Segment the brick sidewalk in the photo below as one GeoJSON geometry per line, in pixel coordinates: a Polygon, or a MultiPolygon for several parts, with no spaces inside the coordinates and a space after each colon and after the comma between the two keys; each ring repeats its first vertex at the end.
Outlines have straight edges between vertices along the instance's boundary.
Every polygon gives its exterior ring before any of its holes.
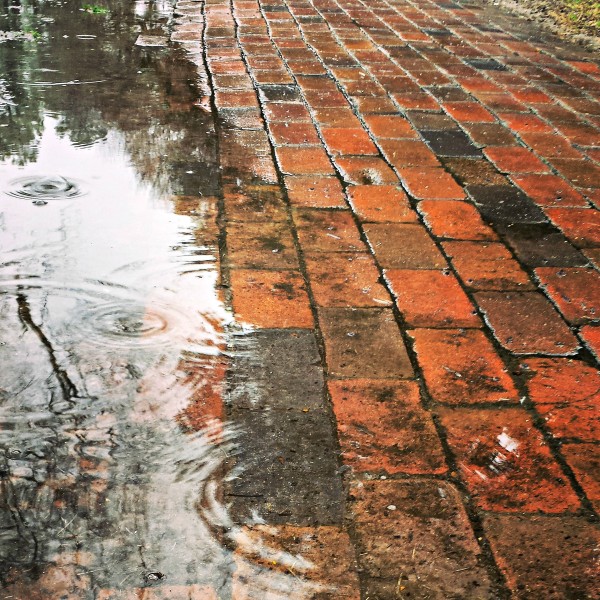
{"type": "Polygon", "coordinates": [[[228,493],[239,523],[255,510],[282,531],[280,543],[289,551],[299,551],[293,540],[308,540],[301,550],[316,564],[313,578],[339,588],[317,598],[480,598],[573,599],[600,598],[598,511],[600,507],[600,437],[598,360],[600,353],[600,68],[591,55],[477,3],[419,0],[247,0],[209,0],[205,3],[179,2],[182,24],[176,39],[202,50],[196,61],[208,95],[211,89],[218,119],[223,196],[220,200],[223,280],[238,321],[254,326],[254,332],[233,341],[226,407],[227,418],[243,428],[242,459],[261,456],[261,466],[233,483],[228,493]]]}

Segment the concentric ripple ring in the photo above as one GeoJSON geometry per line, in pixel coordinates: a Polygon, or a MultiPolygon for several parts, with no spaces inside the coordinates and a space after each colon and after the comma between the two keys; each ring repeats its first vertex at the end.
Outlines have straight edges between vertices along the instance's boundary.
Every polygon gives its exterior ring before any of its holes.
{"type": "Polygon", "coordinates": [[[6,192],[9,196],[32,201],[38,201],[63,200],[70,199],[82,196],[83,192],[77,182],[71,179],[58,175],[37,175],[19,178],[10,182],[13,187],[6,192]]]}

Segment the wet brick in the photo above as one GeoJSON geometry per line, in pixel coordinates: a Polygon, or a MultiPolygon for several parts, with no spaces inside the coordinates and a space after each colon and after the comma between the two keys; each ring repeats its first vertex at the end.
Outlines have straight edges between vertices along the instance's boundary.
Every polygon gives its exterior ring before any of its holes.
{"type": "Polygon", "coordinates": [[[274,269],[297,268],[298,262],[296,250],[291,232],[286,222],[253,222],[233,223],[229,222],[227,226],[227,243],[228,257],[232,266],[242,268],[274,269]]]}
{"type": "Polygon", "coordinates": [[[597,549],[600,538],[598,526],[581,517],[565,516],[559,517],[504,515],[487,515],[484,519],[484,525],[499,565],[504,572],[515,599],[524,600],[549,600],[582,599],[597,600],[600,596],[598,589],[597,549]]]}
{"type": "Polygon", "coordinates": [[[298,176],[296,177],[285,177],[285,184],[288,194],[289,201],[293,206],[300,207],[323,208],[345,208],[346,206],[341,185],[335,177],[321,176],[298,176]]]}
{"type": "Polygon", "coordinates": [[[574,247],[570,243],[558,229],[549,223],[542,223],[538,224],[517,224],[498,227],[498,231],[503,235],[515,252],[519,260],[524,264],[531,267],[547,266],[564,267],[582,266],[587,264],[587,259],[574,247]]]}
{"type": "Polygon", "coordinates": [[[515,137],[511,132],[501,125],[496,123],[483,124],[475,123],[464,124],[464,126],[474,143],[480,146],[507,146],[514,145],[516,141],[515,137]]]}
{"type": "Polygon", "coordinates": [[[323,411],[239,410],[232,415],[232,423],[239,428],[236,459],[241,472],[236,478],[232,479],[226,491],[226,500],[232,503],[231,514],[236,522],[242,523],[257,511],[268,524],[287,523],[301,525],[331,525],[341,522],[343,507],[343,495],[340,477],[337,473],[337,454],[329,414],[323,411]]]}
{"type": "Polygon", "coordinates": [[[436,113],[417,111],[411,111],[407,113],[407,115],[416,130],[420,132],[431,131],[454,130],[459,132],[459,127],[455,120],[443,113],[436,113]]]}
{"type": "Polygon", "coordinates": [[[579,335],[584,341],[586,345],[594,355],[598,359],[600,359],[600,326],[586,325],[580,329],[579,335]]]}
{"type": "Polygon", "coordinates": [[[302,249],[306,252],[361,251],[367,249],[360,237],[359,231],[349,211],[298,209],[294,211],[294,219],[302,249]]]}
{"type": "Polygon", "coordinates": [[[443,243],[444,249],[451,259],[452,263],[465,285],[471,288],[481,290],[514,290],[533,289],[534,287],[527,275],[513,258],[505,246],[500,243],[458,241],[443,243]]]}
{"type": "Polygon", "coordinates": [[[564,208],[550,208],[545,211],[549,217],[577,247],[584,248],[600,246],[600,211],[592,209],[564,208]]]}
{"type": "Polygon", "coordinates": [[[215,589],[210,586],[206,586],[194,584],[192,585],[164,585],[140,588],[140,587],[125,589],[102,589],[97,592],[96,600],[207,600],[217,600],[218,597],[215,589]]]}
{"type": "Polygon", "coordinates": [[[556,207],[587,207],[587,204],[582,195],[575,190],[563,179],[557,176],[544,174],[540,175],[524,175],[512,177],[513,182],[517,185],[537,204],[541,206],[556,207]]]}
{"type": "Polygon", "coordinates": [[[440,474],[446,471],[442,448],[430,415],[421,407],[419,389],[416,382],[403,381],[359,380],[336,380],[328,383],[337,422],[343,461],[357,472],[373,472],[423,474],[440,474]]]}
{"type": "Polygon", "coordinates": [[[528,386],[530,398],[544,418],[549,428],[556,437],[577,439],[581,441],[592,442],[600,441],[600,376],[597,370],[579,361],[558,358],[554,359],[547,358],[543,359],[530,359],[524,362],[529,374],[528,386]]]}
{"type": "Polygon", "coordinates": [[[413,223],[417,221],[416,215],[409,203],[406,195],[398,186],[349,186],[347,191],[354,211],[362,222],[396,223],[413,223]]]}
{"type": "Polygon", "coordinates": [[[335,160],[345,181],[350,184],[361,185],[367,184],[371,185],[396,184],[398,180],[395,174],[386,163],[384,160],[378,157],[340,157],[335,160]]]}
{"type": "Polygon", "coordinates": [[[473,102],[448,102],[443,105],[444,109],[455,119],[460,122],[474,122],[485,123],[494,122],[495,120],[494,116],[480,105],[479,103],[473,102]]]}
{"type": "Polygon", "coordinates": [[[410,194],[417,199],[463,199],[465,196],[463,189],[456,183],[450,174],[439,168],[403,168],[399,170],[401,178],[410,194]]]}
{"type": "Polygon", "coordinates": [[[366,132],[361,128],[323,128],[321,132],[326,145],[333,154],[352,155],[377,155],[378,151],[366,132]]]}
{"type": "Polygon", "coordinates": [[[406,167],[436,167],[441,165],[432,150],[424,143],[420,141],[410,140],[382,140],[378,143],[387,159],[395,168],[400,169],[406,167]]]}
{"type": "Polygon", "coordinates": [[[365,117],[367,125],[371,131],[377,138],[384,139],[390,138],[393,139],[414,139],[418,138],[417,133],[408,120],[401,116],[397,115],[374,115],[365,117]]]}
{"type": "Polygon", "coordinates": [[[476,311],[452,273],[434,270],[387,270],[385,276],[389,283],[396,300],[397,305],[407,325],[417,327],[478,327],[482,325],[480,320],[476,315],[476,311]]]}
{"type": "Polygon", "coordinates": [[[408,332],[415,342],[415,350],[432,398],[438,402],[448,404],[468,404],[518,400],[518,395],[513,383],[493,346],[480,330],[449,330],[417,329],[408,332]]]}
{"type": "Polygon", "coordinates": [[[468,58],[464,61],[471,66],[479,70],[490,71],[505,71],[506,67],[495,59],[483,58],[468,58]]]}
{"type": "Polygon", "coordinates": [[[511,186],[468,186],[467,191],[477,205],[484,219],[493,224],[506,223],[540,223],[546,221],[546,217],[540,208],[519,190],[511,186]]]}
{"type": "Polygon", "coordinates": [[[324,307],[372,307],[391,305],[389,294],[379,281],[379,272],[370,254],[364,253],[317,253],[304,256],[313,294],[317,305],[324,307]]]}
{"type": "Polygon", "coordinates": [[[497,236],[491,228],[484,224],[478,211],[472,204],[466,202],[449,200],[442,202],[433,200],[420,202],[417,209],[422,214],[427,225],[436,237],[460,240],[492,241],[497,240],[497,236]]]}
{"type": "Polygon", "coordinates": [[[350,507],[356,532],[360,566],[364,571],[365,597],[382,598],[408,597],[445,599],[454,597],[475,600],[490,600],[496,596],[491,587],[490,580],[480,561],[480,551],[456,490],[446,482],[421,480],[417,481],[393,481],[357,482],[350,489],[350,507]]]}
{"type": "Polygon", "coordinates": [[[534,512],[559,513],[578,510],[579,504],[577,497],[551,454],[540,433],[535,429],[527,412],[520,408],[479,410],[446,408],[439,410],[442,422],[448,433],[448,442],[457,459],[458,465],[477,504],[484,510],[499,512],[534,512]]]}
{"type": "Polygon", "coordinates": [[[559,269],[547,267],[536,269],[536,274],[540,281],[541,286],[569,323],[574,324],[583,324],[587,322],[600,319],[600,273],[594,269],[588,268],[567,268],[559,269]]]}
{"type": "Polygon", "coordinates": [[[481,185],[485,186],[498,185],[507,185],[506,177],[498,172],[488,161],[482,159],[464,158],[458,158],[447,158],[443,160],[444,166],[451,171],[454,176],[461,185],[481,185]]]}
{"type": "Polygon", "coordinates": [[[579,346],[578,341],[556,311],[542,294],[535,292],[481,292],[474,296],[498,342],[508,350],[517,354],[529,354],[568,355],[575,353],[579,346]]]}
{"type": "Polygon", "coordinates": [[[306,145],[308,144],[315,145],[320,143],[314,126],[310,123],[299,122],[281,123],[276,122],[268,125],[276,145],[306,145]]]}
{"type": "Polygon", "coordinates": [[[331,378],[411,378],[414,374],[400,332],[390,309],[349,309],[325,308],[318,311],[321,326],[325,342],[328,373],[331,378]]]}
{"type": "Polygon", "coordinates": [[[431,148],[438,156],[463,157],[476,157],[481,156],[481,150],[473,144],[467,135],[461,131],[422,131],[420,132],[431,148]]]}
{"type": "Polygon", "coordinates": [[[262,328],[312,328],[314,323],[303,279],[297,271],[281,271],[247,270],[234,269],[231,273],[231,283],[233,295],[233,307],[237,318],[242,322],[262,328]]]}
{"type": "Polygon", "coordinates": [[[247,409],[257,410],[274,409],[286,410],[291,409],[295,410],[324,408],[324,384],[319,352],[313,331],[286,329],[266,329],[232,336],[230,352],[232,358],[227,381],[226,402],[230,410],[247,409]]]}
{"type": "Polygon", "coordinates": [[[585,161],[573,159],[563,159],[553,158],[551,161],[552,165],[563,175],[577,187],[581,187],[600,188],[600,166],[595,164],[590,161],[585,161]]]}
{"type": "Polygon", "coordinates": [[[561,450],[569,465],[573,470],[578,481],[597,512],[600,512],[600,446],[597,444],[563,444],[561,450]]]}
{"type": "Polygon", "coordinates": [[[324,150],[320,146],[310,147],[312,146],[293,147],[279,146],[276,151],[278,161],[281,169],[284,174],[297,175],[320,174],[329,174],[333,172],[332,167],[324,150]]]}
{"type": "Polygon", "coordinates": [[[447,266],[445,259],[439,251],[425,229],[421,225],[403,224],[379,224],[375,223],[363,226],[376,258],[384,269],[439,269],[447,266]]]}

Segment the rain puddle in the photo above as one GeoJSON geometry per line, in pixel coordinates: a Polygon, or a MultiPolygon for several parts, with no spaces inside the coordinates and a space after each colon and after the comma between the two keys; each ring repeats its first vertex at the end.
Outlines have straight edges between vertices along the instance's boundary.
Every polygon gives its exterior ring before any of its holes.
{"type": "Polygon", "coordinates": [[[217,213],[218,171],[212,116],[198,107],[194,71],[180,54],[165,45],[172,4],[110,0],[97,7],[75,2],[25,2],[0,7],[0,122],[0,597],[8,599],[99,598],[309,598],[313,589],[297,575],[311,565],[299,557],[276,551],[263,539],[273,533],[268,529],[235,527],[222,498],[224,481],[241,476],[240,466],[231,469],[238,431],[222,422],[220,390],[225,370],[225,329],[231,317],[218,298],[217,213]]]}

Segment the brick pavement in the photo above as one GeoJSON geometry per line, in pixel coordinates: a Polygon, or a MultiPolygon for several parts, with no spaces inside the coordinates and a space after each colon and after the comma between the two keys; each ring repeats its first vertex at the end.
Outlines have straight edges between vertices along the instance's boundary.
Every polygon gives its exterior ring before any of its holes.
{"type": "MultiPolygon", "coordinates": [[[[600,67],[591,54],[476,2],[413,0],[210,0],[178,3],[180,24],[186,22],[186,40],[218,119],[222,193],[220,208],[222,280],[237,321],[253,329],[233,343],[225,400],[227,418],[243,428],[242,455],[258,465],[227,488],[234,518],[242,523],[255,511],[282,531],[280,543],[289,550],[299,538],[308,540],[302,549],[318,566],[306,576],[337,590],[315,592],[314,598],[479,598],[574,599],[600,598],[599,529],[600,359],[600,67]]],[[[235,600],[250,596],[234,584],[235,600]]]]}

